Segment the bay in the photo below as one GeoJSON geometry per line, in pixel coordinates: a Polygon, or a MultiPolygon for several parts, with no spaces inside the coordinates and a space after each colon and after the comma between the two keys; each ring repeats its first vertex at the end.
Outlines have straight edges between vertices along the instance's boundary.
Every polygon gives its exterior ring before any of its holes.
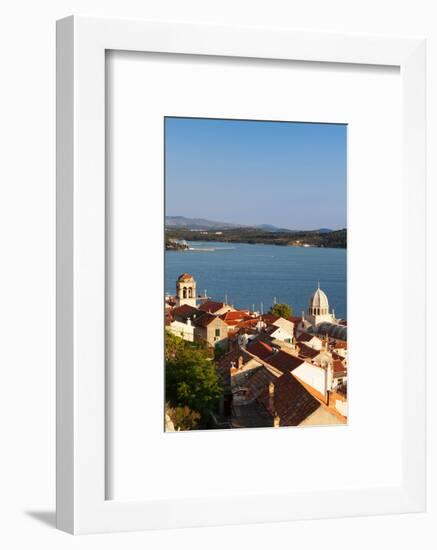
{"type": "Polygon", "coordinates": [[[276,297],[277,302],[290,304],[295,315],[300,315],[302,310],[306,310],[309,299],[317,287],[318,282],[328,297],[330,309],[334,307],[336,317],[345,319],[347,315],[347,278],[346,271],[347,251],[343,249],[313,248],[237,243],[203,242],[187,242],[193,250],[165,252],[165,292],[174,295],[177,276],[185,272],[190,273],[196,280],[198,294],[203,294],[205,290],[210,298],[217,301],[226,301],[240,309],[253,309],[260,311],[262,303],[265,312],[269,309],[276,297]]]}

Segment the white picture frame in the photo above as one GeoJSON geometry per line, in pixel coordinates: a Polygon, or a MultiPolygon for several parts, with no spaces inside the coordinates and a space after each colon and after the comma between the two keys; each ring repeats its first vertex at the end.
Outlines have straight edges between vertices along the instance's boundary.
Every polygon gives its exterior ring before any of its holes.
{"type": "Polygon", "coordinates": [[[71,533],[83,533],[197,526],[426,511],[425,394],[425,332],[423,324],[411,323],[411,319],[425,319],[425,39],[312,33],[307,32],[76,17],[72,16],[57,22],[57,527],[71,533]],[[402,483],[395,487],[292,493],[286,492],[235,497],[167,499],[129,502],[106,500],[105,447],[105,337],[105,50],[177,53],[354,64],[399,66],[401,74],[403,146],[402,156],[403,188],[404,219],[403,288],[405,302],[403,326],[414,346],[404,346],[402,373],[404,382],[403,421],[402,483]],[[408,367],[414,363],[415,377],[408,376],[408,367]]]}

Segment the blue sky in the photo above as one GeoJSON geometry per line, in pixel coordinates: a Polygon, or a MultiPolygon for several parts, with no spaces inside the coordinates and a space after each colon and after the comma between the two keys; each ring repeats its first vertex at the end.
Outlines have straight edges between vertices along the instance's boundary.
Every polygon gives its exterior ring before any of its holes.
{"type": "Polygon", "coordinates": [[[347,126],[342,124],[329,124],[176,118],[168,116],[165,120],[166,215],[194,217],[248,225],[270,224],[291,229],[315,229],[323,227],[335,229],[346,227],[346,138],[347,126]]]}

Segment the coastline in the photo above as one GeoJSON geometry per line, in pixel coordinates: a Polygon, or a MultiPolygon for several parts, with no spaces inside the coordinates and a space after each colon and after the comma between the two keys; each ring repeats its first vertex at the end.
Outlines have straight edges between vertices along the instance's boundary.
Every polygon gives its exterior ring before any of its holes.
{"type": "MultiPolygon", "coordinates": [[[[317,248],[337,250],[347,250],[347,246],[334,246],[314,245],[308,244],[308,245],[284,243],[272,242],[252,242],[248,240],[238,241],[217,241],[213,239],[210,240],[206,239],[202,239],[202,241],[193,240],[190,242],[200,242],[233,244],[246,244],[253,245],[272,246],[296,248],[317,248]]],[[[191,247],[182,247],[178,248],[165,246],[165,251],[174,252],[198,252],[203,251],[228,250],[235,250],[235,248],[218,248],[198,249],[191,247]]]]}
{"type": "Polygon", "coordinates": [[[276,232],[262,231],[254,229],[229,229],[220,231],[204,230],[176,229],[166,227],[165,234],[166,249],[175,248],[174,246],[167,247],[167,243],[194,243],[198,242],[213,243],[240,244],[259,244],[281,246],[288,246],[296,248],[320,248],[347,249],[347,229],[336,230],[327,232],[311,231],[287,232],[276,232]]]}

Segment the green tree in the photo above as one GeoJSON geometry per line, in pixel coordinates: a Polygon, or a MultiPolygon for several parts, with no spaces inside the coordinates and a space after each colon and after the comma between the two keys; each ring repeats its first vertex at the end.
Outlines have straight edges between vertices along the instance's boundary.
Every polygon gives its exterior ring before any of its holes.
{"type": "Polygon", "coordinates": [[[276,315],[285,319],[287,319],[294,314],[291,306],[287,304],[283,303],[277,303],[271,307],[270,312],[271,314],[276,315]]]}
{"type": "Polygon", "coordinates": [[[166,361],[170,359],[175,357],[180,351],[184,349],[185,345],[185,341],[168,330],[165,330],[165,347],[164,345],[165,352],[165,357],[166,361]]]}
{"type": "Polygon", "coordinates": [[[211,410],[215,408],[221,396],[222,392],[214,362],[209,358],[206,350],[183,340],[177,336],[171,335],[166,338],[166,346],[169,342],[171,352],[166,349],[166,399],[172,407],[188,407],[204,416],[211,410]]]}
{"type": "Polygon", "coordinates": [[[166,412],[171,419],[173,423],[176,430],[183,430],[181,431],[191,430],[196,428],[201,417],[200,413],[192,410],[187,406],[181,407],[171,407],[168,403],[166,407],[166,412]]]}

